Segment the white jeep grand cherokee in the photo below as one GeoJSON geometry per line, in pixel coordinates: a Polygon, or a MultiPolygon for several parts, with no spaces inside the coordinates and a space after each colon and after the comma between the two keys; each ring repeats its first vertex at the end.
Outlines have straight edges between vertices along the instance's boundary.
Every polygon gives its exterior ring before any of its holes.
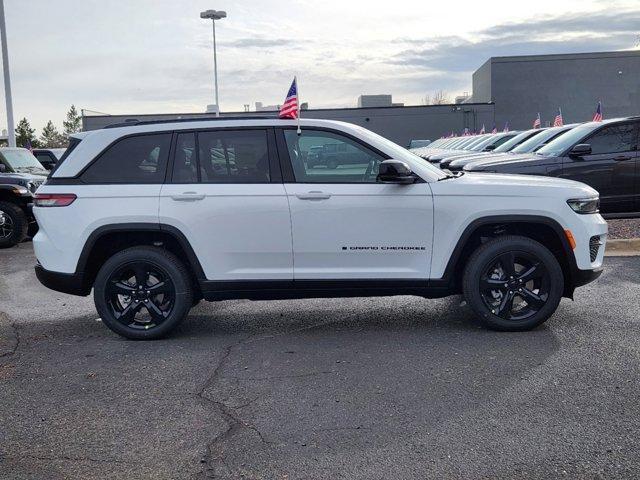
{"type": "Polygon", "coordinates": [[[415,295],[430,298],[462,293],[484,325],[499,330],[528,330],[542,323],[554,313],[562,296],[571,297],[575,288],[595,279],[601,274],[607,225],[598,212],[598,193],[588,186],[571,181],[540,177],[488,174],[448,174],[379,135],[344,122],[303,119],[299,136],[294,122],[275,119],[223,119],[132,123],[74,135],[71,146],[46,183],[38,189],[33,210],[41,228],[34,240],[37,276],[45,286],[65,293],[88,295],[93,287],[96,308],[104,323],[118,334],[135,339],[158,338],[175,328],[199,300],[415,295]]]}

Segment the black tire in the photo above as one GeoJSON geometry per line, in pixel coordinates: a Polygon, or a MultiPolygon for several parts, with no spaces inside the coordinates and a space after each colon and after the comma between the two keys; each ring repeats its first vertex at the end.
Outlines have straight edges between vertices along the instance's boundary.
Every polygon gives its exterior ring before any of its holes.
{"type": "Polygon", "coordinates": [[[94,284],[94,301],[98,312],[104,324],[116,333],[130,339],[141,340],[149,340],[164,337],[184,320],[193,304],[194,295],[191,277],[184,264],[173,254],[161,248],[142,246],[127,249],[117,253],[105,262],[99,271],[94,284]]]}
{"type": "Polygon", "coordinates": [[[495,238],[483,244],[474,251],[465,267],[463,281],[463,290],[467,302],[482,324],[491,329],[502,331],[524,331],[532,329],[543,323],[555,312],[561,299],[564,288],[564,278],[561,266],[555,256],[548,249],[538,242],[526,237],[511,235],[495,238]]]}
{"type": "Polygon", "coordinates": [[[16,245],[26,238],[28,226],[28,221],[25,212],[18,206],[10,202],[0,201],[0,215],[3,216],[0,220],[0,248],[8,248],[16,245]]]}

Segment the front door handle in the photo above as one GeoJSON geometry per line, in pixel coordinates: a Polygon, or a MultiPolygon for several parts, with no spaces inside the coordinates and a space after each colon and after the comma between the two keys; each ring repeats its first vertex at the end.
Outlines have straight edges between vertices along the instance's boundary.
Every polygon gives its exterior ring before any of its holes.
{"type": "Polygon", "coordinates": [[[320,191],[309,191],[311,192],[296,194],[296,198],[303,200],[323,200],[331,198],[331,194],[320,191]]]}
{"type": "Polygon", "coordinates": [[[631,157],[630,156],[620,155],[615,157],[614,156],[613,160],[618,161],[623,161],[631,159],[631,157]]]}
{"type": "Polygon", "coordinates": [[[171,195],[171,198],[175,201],[195,201],[202,200],[206,197],[205,196],[204,194],[199,194],[196,192],[182,192],[184,193],[180,194],[171,195]]]}

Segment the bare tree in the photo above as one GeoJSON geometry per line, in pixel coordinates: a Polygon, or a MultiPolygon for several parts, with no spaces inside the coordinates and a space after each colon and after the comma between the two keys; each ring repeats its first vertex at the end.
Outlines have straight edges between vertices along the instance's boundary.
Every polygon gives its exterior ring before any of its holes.
{"type": "Polygon", "coordinates": [[[437,105],[450,104],[451,102],[450,98],[448,94],[442,90],[439,90],[434,93],[433,99],[431,103],[433,105],[437,105]]]}

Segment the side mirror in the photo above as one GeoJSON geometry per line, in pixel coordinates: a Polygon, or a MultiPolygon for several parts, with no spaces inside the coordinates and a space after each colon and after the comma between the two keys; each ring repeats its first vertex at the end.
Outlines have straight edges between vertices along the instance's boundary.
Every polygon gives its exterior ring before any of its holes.
{"type": "Polygon", "coordinates": [[[6,171],[7,170],[5,165],[3,164],[5,163],[0,162],[0,173],[5,173],[6,171]]]}
{"type": "Polygon", "coordinates": [[[592,153],[592,149],[590,144],[577,144],[573,146],[569,153],[569,156],[574,157],[580,157],[584,155],[587,155],[592,153]]]}
{"type": "Polygon", "coordinates": [[[391,159],[383,161],[379,165],[379,172],[377,177],[377,181],[382,183],[405,184],[411,184],[415,182],[415,177],[407,164],[401,161],[391,159]]]}
{"type": "Polygon", "coordinates": [[[484,148],[484,151],[491,151],[495,149],[497,147],[494,145],[489,145],[484,148]]]}

